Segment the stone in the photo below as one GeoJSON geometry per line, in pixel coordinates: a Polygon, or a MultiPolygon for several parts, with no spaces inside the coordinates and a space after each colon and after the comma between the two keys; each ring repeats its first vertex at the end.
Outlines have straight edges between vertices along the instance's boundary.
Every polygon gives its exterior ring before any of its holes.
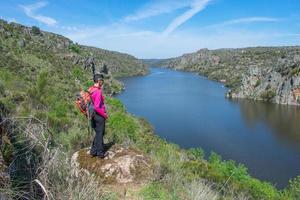
{"type": "Polygon", "coordinates": [[[108,155],[106,158],[102,159],[95,157],[90,156],[89,149],[83,149],[73,154],[72,159],[72,165],[75,170],[76,176],[80,175],[80,171],[90,174],[94,174],[100,178],[103,183],[114,184],[125,184],[129,183],[138,184],[148,182],[151,178],[153,174],[153,165],[151,159],[147,156],[140,152],[136,150],[131,148],[127,149],[119,145],[115,145],[108,151],[108,155]]]}
{"type": "Polygon", "coordinates": [[[18,41],[18,46],[21,47],[25,47],[25,41],[26,40],[22,39],[18,41]]]}

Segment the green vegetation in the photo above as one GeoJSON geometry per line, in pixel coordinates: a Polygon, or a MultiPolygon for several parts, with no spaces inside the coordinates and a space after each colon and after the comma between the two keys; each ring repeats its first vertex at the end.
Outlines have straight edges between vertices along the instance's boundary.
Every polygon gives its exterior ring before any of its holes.
{"type": "Polygon", "coordinates": [[[276,91],[275,93],[274,89],[268,89],[264,91],[263,91],[260,96],[264,101],[269,101],[276,96],[276,91]]]}
{"type": "MultiPolygon", "coordinates": [[[[68,39],[49,34],[51,41],[42,43],[42,38],[25,48],[14,44],[21,36],[22,27],[13,28],[10,24],[0,21],[3,29],[15,34],[11,37],[2,32],[0,34],[0,111],[1,117],[8,117],[16,120],[4,128],[1,139],[5,139],[5,145],[1,146],[0,154],[4,156],[6,165],[13,161],[25,165],[15,165],[17,173],[11,176],[12,187],[0,188],[0,192],[9,195],[33,195],[32,193],[24,194],[23,191],[35,191],[34,179],[42,180],[52,199],[116,199],[116,195],[102,190],[103,186],[96,177],[87,175],[77,178],[72,172],[73,167],[70,160],[70,156],[79,149],[90,145],[92,136],[87,129],[88,122],[74,106],[74,94],[81,88],[85,88],[91,85],[90,70],[64,55],[77,54],[76,50],[66,47],[59,50],[55,48],[62,40],[67,43],[68,39]],[[25,174],[27,179],[20,180],[25,174]],[[47,142],[50,135],[52,140],[47,142]],[[25,117],[25,121],[19,120],[25,117]]],[[[131,115],[119,100],[107,96],[106,101],[110,118],[107,122],[107,132],[106,139],[110,141],[115,140],[121,145],[135,148],[151,157],[155,167],[155,176],[151,182],[143,188],[139,195],[145,199],[193,199],[199,195],[203,195],[203,199],[217,196],[221,199],[228,199],[239,198],[243,195],[252,199],[278,200],[295,199],[299,197],[300,184],[299,177],[291,181],[288,187],[280,192],[272,184],[260,181],[248,175],[246,167],[233,161],[225,161],[215,153],[211,153],[209,160],[204,160],[204,152],[199,148],[184,150],[177,145],[169,143],[155,135],[151,126],[144,120],[131,115]]],[[[121,58],[118,53],[113,53],[104,57],[102,50],[80,46],[80,51],[92,53],[96,57],[103,56],[103,60],[111,59],[111,63],[115,62],[112,58],[121,58]]],[[[105,94],[112,94],[120,91],[121,86],[116,80],[110,79],[105,82],[105,94]]],[[[126,68],[121,70],[116,68],[111,70],[112,75],[125,73],[126,68]]],[[[133,59],[125,56],[125,66],[130,65],[128,61],[133,59]]],[[[133,69],[126,74],[133,75],[133,69]]],[[[78,59],[87,59],[76,55],[78,59]]]]}
{"type": "Polygon", "coordinates": [[[297,76],[299,74],[300,68],[298,67],[297,67],[291,70],[292,77],[293,76],[297,76]]]}
{"type": "Polygon", "coordinates": [[[35,26],[33,26],[32,29],[32,33],[36,35],[42,34],[41,33],[41,32],[39,28],[35,26]]]}
{"type": "Polygon", "coordinates": [[[258,79],[255,84],[254,87],[258,87],[261,83],[261,79],[258,79]]]}
{"type": "Polygon", "coordinates": [[[164,200],[168,200],[172,199],[172,197],[170,193],[163,187],[164,186],[158,183],[152,183],[147,186],[141,191],[141,194],[144,200],[151,200],[155,199],[164,200]]]}
{"type": "Polygon", "coordinates": [[[80,52],[80,46],[77,44],[70,44],[69,47],[70,50],[74,52],[79,54],[80,52]]]}

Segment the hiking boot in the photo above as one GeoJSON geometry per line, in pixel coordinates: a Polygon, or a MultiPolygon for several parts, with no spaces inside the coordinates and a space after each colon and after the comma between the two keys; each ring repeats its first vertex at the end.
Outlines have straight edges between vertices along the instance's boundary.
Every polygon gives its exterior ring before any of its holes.
{"type": "Polygon", "coordinates": [[[108,152],[105,152],[105,153],[97,156],[98,158],[103,159],[108,156],[108,152]]]}

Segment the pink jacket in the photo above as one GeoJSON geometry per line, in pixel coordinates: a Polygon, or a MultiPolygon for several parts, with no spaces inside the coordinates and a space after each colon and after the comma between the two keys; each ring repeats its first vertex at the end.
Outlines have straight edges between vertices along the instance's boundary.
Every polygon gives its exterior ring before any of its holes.
{"type": "Polygon", "coordinates": [[[106,107],[104,103],[105,99],[103,95],[102,94],[102,89],[99,88],[95,86],[91,86],[93,87],[89,88],[89,91],[94,104],[94,109],[98,114],[106,119],[108,118],[106,111],[106,107]]]}

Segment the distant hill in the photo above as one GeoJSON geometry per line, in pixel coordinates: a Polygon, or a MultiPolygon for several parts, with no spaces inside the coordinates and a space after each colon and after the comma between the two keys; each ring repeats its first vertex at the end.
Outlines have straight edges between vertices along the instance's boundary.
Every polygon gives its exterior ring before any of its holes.
{"type": "Polygon", "coordinates": [[[141,59],[141,61],[145,64],[150,67],[158,67],[167,66],[170,61],[174,59],[172,58],[168,59],[141,59]]]}

